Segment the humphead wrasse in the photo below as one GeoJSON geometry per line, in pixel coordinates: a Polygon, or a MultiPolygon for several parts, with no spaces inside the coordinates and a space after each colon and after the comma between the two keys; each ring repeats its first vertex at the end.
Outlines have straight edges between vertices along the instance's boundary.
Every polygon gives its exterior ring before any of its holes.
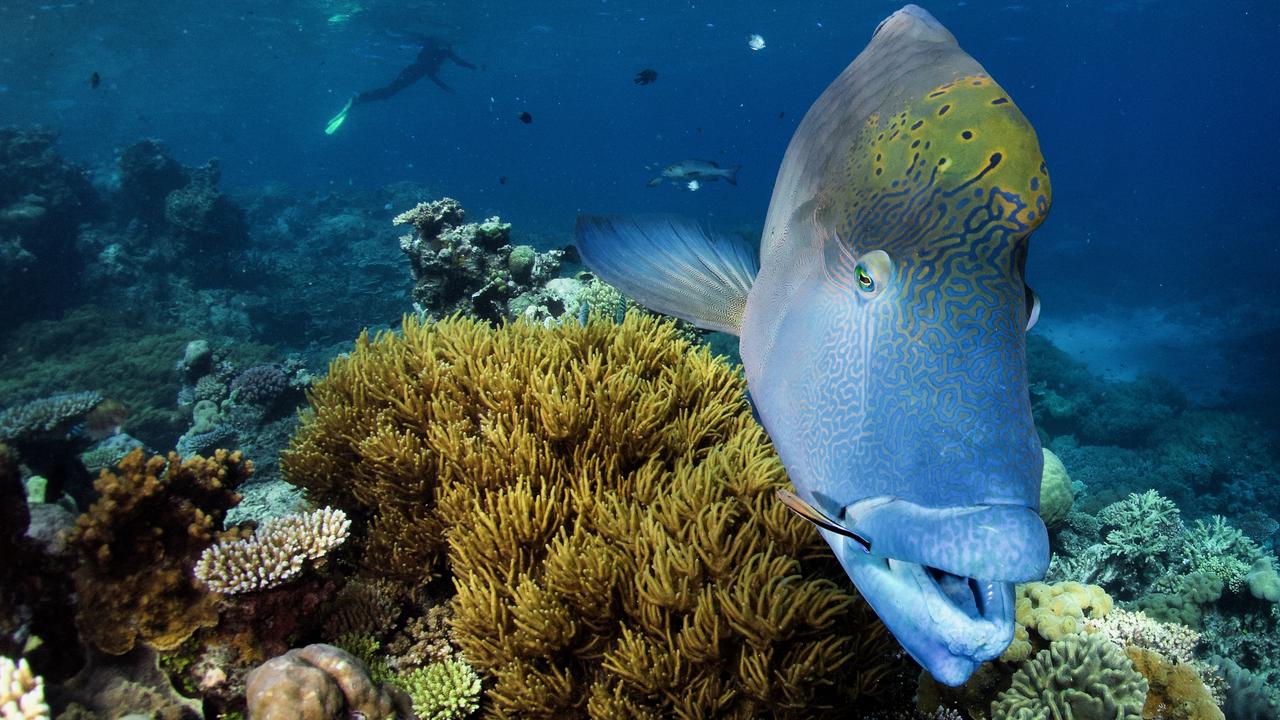
{"type": "Polygon", "coordinates": [[[796,490],[782,499],[816,524],[858,589],[910,654],[943,683],[959,685],[983,662],[1001,655],[1013,635],[1013,584],[1042,578],[1049,560],[1046,529],[1037,514],[1042,456],[1032,419],[1027,386],[1024,335],[1038,314],[1038,302],[1023,280],[1029,235],[1045,218],[1052,196],[1036,133],[1008,95],[929,13],[910,4],[882,22],[865,49],[811,107],[790,143],[776,181],[759,250],[693,223],[667,218],[582,217],[577,224],[578,248],[591,269],[647,306],[711,329],[737,333],[751,396],[796,490]]]}

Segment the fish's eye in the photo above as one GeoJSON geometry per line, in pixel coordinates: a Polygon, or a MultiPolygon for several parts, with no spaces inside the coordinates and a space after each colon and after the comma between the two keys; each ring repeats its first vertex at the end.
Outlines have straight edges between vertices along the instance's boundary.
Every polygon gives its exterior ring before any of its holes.
{"type": "Polygon", "coordinates": [[[877,298],[893,283],[894,269],[892,261],[888,254],[881,250],[874,250],[859,256],[853,274],[853,279],[856,283],[860,296],[865,299],[870,300],[877,298]]]}
{"type": "Polygon", "coordinates": [[[875,288],[875,281],[868,273],[863,265],[859,264],[855,269],[856,278],[859,286],[862,290],[869,292],[873,292],[875,288]]]}

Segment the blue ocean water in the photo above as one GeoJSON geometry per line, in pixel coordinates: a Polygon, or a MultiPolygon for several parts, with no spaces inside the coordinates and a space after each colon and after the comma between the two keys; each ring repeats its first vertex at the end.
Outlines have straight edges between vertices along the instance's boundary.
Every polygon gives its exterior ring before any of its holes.
{"type": "MultiPolygon", "coordinates": [[[[20,169],[0,185],[0,274],[15,295],[0,291],[0,356],[34,363],[0,383],[0,410],[57,391],[104,390],[42,377],[34,366],[75,356],[86,336],[56,329],[105,322],[120,336],[142,318],[164,343],[208,339],[237,371],[275,363],[296,379],[345,349],[362,327],[393,327],[418,298],[391,219],[421,201],[455,197],[475,222],[496,215],[513,225],[512,240],[547,252],[572,244],[575,218],[582,213],[675,213],[745,237],[759,236],[782,155],[809,106],[864,46],[897,2],[733,2],[285,0],[281,1],[0,0],[0,128],[47,127],[58,134],[54,152],[96,189],[96,207],[51,230],[51,212],[24,225],[28,207],[54,208],[43,180],[26,187],[20,169]],[[212,234],[145,248],[166,207],[162,196],[150,219],[120,196],[122,155],[142,139],[156,139],[187,173],[217,157],[216,188],[245,215],[233,248],[212,234]],[[418,56],[425,36],[452,51],[433,81],[424,77],[386,99],[356,104],[332,135],[324,127],[353,95],[387,85],[418,56]],[[662,179],[664,168],[689,159],[737,169],[736,181],[662,179]],[[30,244],[34,229],[66,239],[46,255],[30,244]]],[[[949,0],[923,4],[1008,92],[1037,131],[1053,182],[1053,211],[1032,239],[1026,277],[1044,308],[1035,332],[1091,374],[1033,387],[1033,399],[1078,389],[1072,410],[1042,438],[1094,492],[1090,513],[1160,480],[1188,521],[1224,513],[1272,555],[1280,501],[1273,465],[1280,422],[1280,301],[1280,140],[1280,2],[949,0]],[[1080,404],[1136,396],[1140,422],[1075,426],[1080,404]],[[1222,414],[1188,421],[1204,408],[1222,414]]],[[[164,376],[150,407],[129,407],[127,430],[155,451],[195,436],[196,378],[164,376]]],[[[290,421],[278,412],[241,444],[278,450],[290,421]]],[[[1250,646],[1236,660],[1276,685],[1280,660],[1250,646]]],[[[1275,614],[1258,610],[1255,636],[1280,637],[1275,614]]],[[[142,363],[102,371],[120,386],[142,363]]],[[[275,477],[275,456],[264,448],[260,475],[275,477]]],[[[218,381],[236,391],[230,370],[218,381]]]]}
{"type": "MultiPolygon", "coordinates": [[[[499,213],[522,228],[564,233],[581,211],[674,212],[712,219],[728,229],[760,227],[781,155],[809,104],[856,53],[892,3],[342,2],[184,4],[63,1],[0,4],[0,124],[42,123],[59,131],[61,151],[76,161],[108,167],[118,149],[142,137],[158,137],[188,164],[221,158],[224,186],[232,191],[274,181],[305,189],[371,188],[408,179],[456,197],[475,213],[499,213]],[[388,83],[418,52],[412,32],[440,37],[481,70],[448,64],[439,72],[456,94],[422,81],[386,101],[359,107],[334,137],[319,131],[351,94],[388,83]],[[698,192],[644,186],[662,167],[689,157],[742,166],[737,188],[711,183],[698,192]],[[631,80],[644,67],[658,71],[657,81],[642,87],[631,80]],[[767,41],[760,52],[747,47],[752,32],[767,41]]],[[[1218,392],[1266,381],[1257,355],[1274,351],[1276,318],[1267,295],[1277,269],[1276,130],[1277,32],[1276,3],[1090,2],[1007,3],[974,1],[932,3],[929,8],[1014,97],[1039,133],[1056,189],[1052,221],[1036,236],[1028,276],[1045,301],[1046,322],[1098,318],[1072,331],[1092,362],[1124,376],[1150,363],[1218,392]]]]}

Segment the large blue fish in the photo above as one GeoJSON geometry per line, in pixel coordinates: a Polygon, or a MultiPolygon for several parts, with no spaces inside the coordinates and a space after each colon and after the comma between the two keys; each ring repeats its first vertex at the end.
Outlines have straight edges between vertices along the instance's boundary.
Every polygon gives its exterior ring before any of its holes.
{"type": "Polygon", "coordinates": [[[882,21],[867,47],[811,107],[789,145],[777,178],[759,249],[675,218],[580,217],[576,243],[590,268],[647,306],[704,327],[738,334],[748,385],[760,416],[797,490],[783,500],[816,523],[858,589],[909,653],[941,683],[960,685],[983,662],[1001,655],[1013,635],[1013,583],[1041,579],[1049,561],[1047,533],[1037,514],[1042,455],[1029,408],[1024,333],[1037,318],[1038,302],[1023,280],[1029,236],[1050,209],[1050,183],[1034,130],[1006,93],[929,13],[911,4],[882,21]]]}

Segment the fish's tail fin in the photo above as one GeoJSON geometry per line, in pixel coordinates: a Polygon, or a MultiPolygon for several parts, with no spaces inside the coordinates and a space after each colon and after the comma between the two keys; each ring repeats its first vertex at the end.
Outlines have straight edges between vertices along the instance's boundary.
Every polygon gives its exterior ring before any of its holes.
{"type": "Polygon", "coordinates": [[[737,175],[742,165],[735,165],[728,169],[725,179],[730,185],[737,186],[737,175]]]}
{"type": "Polygon", "coordinates": [[[603,279],[651,310],[681,318],[701,328],[738,334],[748,293],[759,268],[757,249],[742,239],[714,233],[699,223],[674,217],[627,217],[579,216],[575,229],[576,245],[585,264],[603,279]]]}

